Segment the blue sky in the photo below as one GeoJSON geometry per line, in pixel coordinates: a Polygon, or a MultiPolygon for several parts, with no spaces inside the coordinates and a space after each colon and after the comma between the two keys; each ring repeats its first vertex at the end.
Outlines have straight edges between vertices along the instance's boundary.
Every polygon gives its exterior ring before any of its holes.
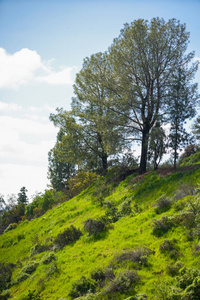
{"type": "MultiPolygon", "coordinates": [[[[101,0],[92,1],[82,0],[0,0],[0,193],[5,195],[13,193],[17,194],[22,186],[26,186],[30,195],[37,191],[44,191],[48,182],[47,178],[48,152],[54,145],[57,131],[50,122],[48,118],[50,113],[54,111],[56,107],[63,107],[69,110],[73,91],[72,87],[76,74],[80,69],[84,58],[94,53],[107,50],[114,38],[118,36],[125,23],[129,23],[139,18],[150,20],[154,17],[162,17],[166,20],[173,18],[179,19],[182,23],[186,23],[187,29],[191,33],[188,51],[195,51],[196,57],[200,58],[200,0],[164,0],[160,1],[126,0],[107,1],[101,0]]],[[[199,71],[195,81],[200,81],[199,71]]]]}

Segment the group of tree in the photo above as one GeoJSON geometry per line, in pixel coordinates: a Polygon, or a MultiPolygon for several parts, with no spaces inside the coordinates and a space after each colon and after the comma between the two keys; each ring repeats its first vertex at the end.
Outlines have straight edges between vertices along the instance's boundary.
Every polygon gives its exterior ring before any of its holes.
{"type": "Polygon", "coordinates": [[[49,155],[49,176],[52,184],[56,189],[60,183],[66,188],[68,178],[78,170],[92,170],[106,172],[110,162],[127,152],[134,150],[134,143],[138,143],[141,148],[139,167],[140,173],[146,172],[148,159],[156,169],[166,149],[171,150],[175,169],[180,148],[191,142],[191,136],[186,131],[184,125],[187,120],[193,118],[196,113],[197,101],[199,97],[197,83],[192,83],[198,67],[198,61],[194,61],[195,52],[186,53],[189,40],[189,34],[186,30],[186,26],[175,19],[170,20],[166,22],[159,18],[155,18],[150,21],[140,19],[125,25],[120,34],[105,53],[96,53],[85,59],[81,70],[76,76],[74,87],[74,96],[72,100],[70,111],[66,111],[62,108],[57,109],[57,114],[51,114],[50,119],[59,129],[56,143],[49,155]]]}

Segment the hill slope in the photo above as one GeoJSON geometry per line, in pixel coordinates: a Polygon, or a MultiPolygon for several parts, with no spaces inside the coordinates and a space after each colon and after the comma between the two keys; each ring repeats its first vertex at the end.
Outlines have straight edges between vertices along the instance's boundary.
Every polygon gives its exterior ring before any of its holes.
{"type": "Polygon", "coordinates": [[[162,172],[151,172],[142,176],[131,175],[118,184],[102,178],[76,197],[54,208],[39,218],[21,223],[18,227],[3,234],[0,238],[0,258],[1,268],[0,279],[2,292],[0,299],[145,299],[200,299],[194,295],[199,295],[200,287],[199,259],[200,253],[200,203],[199,196],[200,170],[197,166],[192,169],[181,169],[174,173],[170,170],[162,172]]]}

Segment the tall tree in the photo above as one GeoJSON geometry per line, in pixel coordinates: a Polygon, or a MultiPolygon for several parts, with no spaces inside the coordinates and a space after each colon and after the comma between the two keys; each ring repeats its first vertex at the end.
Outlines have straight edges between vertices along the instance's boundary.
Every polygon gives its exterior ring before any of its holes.
{"type": "Polygon", "coordinates": [[[193,130],[192,131],[195,136],[196,140],[199,141],[200,139],[200,116],[198,116],[195,121],[193,125],[193,130]]]}
{"type": "Polygon", "coordinates": [[[192,81],[194,73],[197,69],[197,64],[188,69],[178,68],[176,72],[174,72],[173,76],[174,78],[171,89],[170,89],[168,94],[169,108],[170,114],[169,119],[171,123],[169,138],[170,142],[169,144],[173,150],[173,154],[174,168],[176,168],[177,161],[178,157],[178,148],[192,142],[191,136],[184,127],[186,120],[194,117],[196,113],[196,102],[199,96],[197,89],[197,84],[192,84],[191,79],[192,81]]]}
{"type": "Polygon", "coordinates": [[[117,117],[106,107],[105,102],[108,97],[107,83],[111,75],[108,57],[106,53],[98,53],[88,58],[85,59],[81,71],[77,74],[74,89],[75,96],[72,100],[72,108],[71,112],[66,112],[63,110],[58,110],[58,115],[51,115],[50,118],[55,124],[61,128],[65,134],[63,135],[62,140],[59,146],[63,151],[63,155],[68,149],[68,158],[71,157],[72,161],[82,163],[82,165],[87,165],[91,169],[97,169],[100,167],[105,173],[108,166],[108,157],[111,155],[115,155],[121,148],[119,136],[120,132],[116,125],[108,124],[108,120],[113,120],[117,117]],[[73,152],[73,156],[69,154],[73,152]]]}
{"type": "Polygon", "coordinates": [[[18,205],[21,204],[26,204],[24,205],[28,204],[28,197],[26,193],[29,191],[24,187],[23,186],[20,190],[20,193],[19,191],[17,201],[18,205]]]}
{"type": "Polygon", "coordinates": [[[146,170],[148,147],[150,133],[157,120],[162,120],[163,115],[168,113],[167,104],[167,97],[173,81],[173,75],[180,66],[185,68],[186,72],[188,64],[194,56],[194,53],[186,54],[189,36],[185,26],[175,19],[172,19],[167,22],[159,18],[153,18],[150,22],[140,19],[124,26],[119,37],[115,39],[110,49],[110,58],[114,67],[114,76],[109,85],[110,89],[113,93],[112,98],[109,102],[110,107],[116,114],[125,116],[126,123],[124,123],[124,128],[129,136],[134,140],[139,138],[141,142],[140,172],[144,173],[146,170]]]}
{"type": "MultiPolygon", "coordinates": [[[[70,163],[71,162],[65,162],[63,159],[59,158],[58,151],[57,142],[53,149],[50,150],[48,154],[48,163],[49,161],[48,170],[48,176],[50,180],[52,186],[56,191],[60,191],[67,190],[68,186],[68,182],[69,178],[73,176],[75,173],[75,165],[70,163]]],[[[62,136],[61,134],[57,136],[58,142],[62,140],[62,136]]]]}

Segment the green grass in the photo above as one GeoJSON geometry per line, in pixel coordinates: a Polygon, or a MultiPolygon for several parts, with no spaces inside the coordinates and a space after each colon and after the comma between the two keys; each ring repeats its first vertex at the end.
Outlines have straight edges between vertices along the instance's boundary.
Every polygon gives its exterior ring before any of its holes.
{"type": "MultiPolygon", "coordinates": [[[[88,237],[84,227],[84,222],[89,218],[95,219],[105,215],[106,207],[100,205],[97,197],[93,195],[98,185],[93,185],[76,197],[50,210],[44,215],[29,222],[25,221],[16,228],[0,236],[0,262],[16,264],[11,280],[16,280],[24,266],[31,262],[38,262],[37,269],[25,280],[11,286],[11,299],[22,299],[29,290],[38,290],[41,299],[71,299],[68,295],[74,283],[83,276],[89,278],[92,271],[98,268],[105,269],[112,264],[114,258],[125,251],[130,251],[142,246],[152,250],[152,254],[149,255],[147,266],[142,266],[136,270],[134,264],[129,261],[117,264],[117,268],[112,270],[116,275],[126,269],[134,270],[140,277],[140,282],[132,289],[118,294],[100,296],[96,299],[125,299],[131,295],[146,293],[149,299],[162,299],[156,287],[165,281],[169,281],[173,278],[167,274],[166,267],[169,263],[174,264],[175,260],[160,252],[159,247],[166,239],[176,239],[180,254],[178,258],[188,268],[199,268],[199,257],[194,254],[195,245],[198,244],[198,237],[190,242],[186,235],[186,228],[181,225],[174,227],[162,236],[158,237],[152,234],[152,219],[159,219],[163,216],[178,216],[180,212],[175,210],[174,203],[171,209],[161,214],[156,214],[154,205],[156,200],[163,194],[173,198],[182,185],[190,185],[197,186],[200,182],[200,169],[173,173],[164,177],[155,172],[140,177],[130,176],[116,187],[111,186],[110,192],[104,200],[112,202],[119,208],[121,203],[127,200],[131,200],[132,213],[128,216],[124,216],[114,223],[110,225],[108,230],[95,237],[88,237]],[[37,243],[51,245],[58,234],[72,225],[81,230],[83,234],[78,241],[54,252],[56,260],[47,265],[42,263],[43,259],[48,252],[53,251],[52,247],[47,251],[31,256],[31,248],[37,243]]],[[[187,197],[177,201],[187,202],[187,197]]],[[[102,287],[98,292],[102,292],[102,287]]]]}

